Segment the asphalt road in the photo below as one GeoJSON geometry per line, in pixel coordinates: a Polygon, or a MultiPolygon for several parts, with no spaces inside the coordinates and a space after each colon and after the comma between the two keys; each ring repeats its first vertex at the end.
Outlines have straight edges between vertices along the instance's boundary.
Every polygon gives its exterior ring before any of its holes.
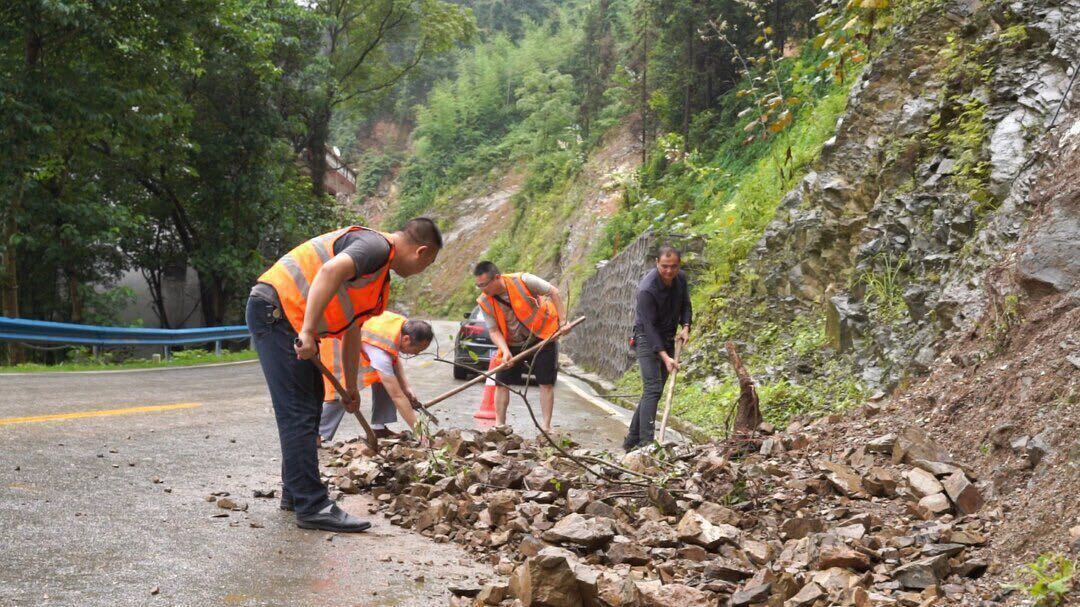
{"type": "MultiPolygon", "coordinates": [[[[268,395],[258,364],[246,364],[131,372],[0,375],[0,550],[0,606],[33,605],[123,606],[134,605],[304,605],[422,606],[447,604],[446,587],[456,581],[482,579],[492,571],[453,545],[436,543],[367,515],[364,496],[350,496],[342,506],[375,524],[368,533],[354,536],[299,530],[290,514],[277,510],[277,499],[253,499],[253,490],[279,487],[278,442],[268,395]],[[226,492],[249,507],[246,512],[228,512],[205,500],[212,492],[226,492]]],[[[626,426],[559,382],[554,426],[589,446],[617,448],[626,426]]],[[[427,399],[456,385],[448,366],[424,355],[405,363],[419,397],[427,399]]],[[[436,408],[443,427],[478,427],[473,414],[482,392],[477,385],[436,408]]],[[[525,435],[536,434],[521,402],[514,396],[509,422],[525,435]]],[[[445,355],[455,323],[438,322],[435,328],[445,355]]],[[[348,418],[337,436],[347,438],[360,432],[356,422],[348,418]]]]}

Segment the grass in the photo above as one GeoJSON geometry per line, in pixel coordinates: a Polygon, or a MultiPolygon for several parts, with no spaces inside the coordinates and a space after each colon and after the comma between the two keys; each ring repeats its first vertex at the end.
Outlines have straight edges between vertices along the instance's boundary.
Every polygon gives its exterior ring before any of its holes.
{"type": "Polygon", "coordinates": [[[257,354],[252,350],[243,350],[236,352],[223,352],[221,356],[205,350],[186,350],[173,353],[170,361],[155,362],[149,359],[130,359],[120,362],[97,362],[90,360],[67,361],[59,364],[50,365],[35,363],[25,363],[17,365],[0,367],[0,374],[5,373],[67,372],[148,369],[183,367],[207,364],[256,360],[257,354]]]}

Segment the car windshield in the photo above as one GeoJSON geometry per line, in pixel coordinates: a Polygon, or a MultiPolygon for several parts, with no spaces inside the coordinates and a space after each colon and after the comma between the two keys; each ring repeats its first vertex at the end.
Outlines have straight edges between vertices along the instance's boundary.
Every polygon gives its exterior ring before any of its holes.
{"type": "Polygon", "coordinates": [[[483,318],[480,306],[476,306],[472,311],[469,317],[469,321],[483,321],[483,318]]]}

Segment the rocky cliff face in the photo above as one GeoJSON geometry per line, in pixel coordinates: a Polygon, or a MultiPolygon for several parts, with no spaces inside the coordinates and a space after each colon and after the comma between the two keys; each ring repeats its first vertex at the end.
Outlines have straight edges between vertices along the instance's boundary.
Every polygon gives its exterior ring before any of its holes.
{"type": "MultiPolygon", "coordinates": [[[[755,325],[825,315],[830,347],[849,358],[867,389],[889,389],[930,369],[950,337],[970,328],[1006,301],[987,290],[986,272],[1016,246],[1036,207],[1031,191],[1037,177],[1066,161],[1052,149],[1065,123],[1062,107],[1080,61],[1080,3],[1076,0],[981,3],[971,0],[930,8],[897,31],[891,43],[872,61],[853,88],[848,109],[811,173],[787,195],[742,272],[732,280],[738,295],[711,312],[715,322],[747,309],[767,310],[745,326],[751,350],[755,325]]],[[[1069,245],[1080,240],[1080,232],[1066,210],[1056,210],[1039,219],[1048,226],[1023,245],[1018,270],[1028,283],[1050,291],[1074,290],[1078,267],[1069,245]]],[[[720,364],[718,355],[700,354],[701,367],[720,364]]],[[[794,360],[778,373],[789,373],[800,364],[794,360]]]]}

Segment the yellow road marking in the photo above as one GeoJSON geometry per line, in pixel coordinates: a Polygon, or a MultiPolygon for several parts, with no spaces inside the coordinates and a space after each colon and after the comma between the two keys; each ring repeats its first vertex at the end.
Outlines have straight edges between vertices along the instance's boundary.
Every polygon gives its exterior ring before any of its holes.
{"type": "Polygon", "coordinates": [[[199,407],[202,403],[179,403],[167,405],[146,406],[111,409],[52,414],[35,416],[0,418],[0,426],[13,424],[60,420],[116,415],[120,415],[192,408],[199,407]]]}

